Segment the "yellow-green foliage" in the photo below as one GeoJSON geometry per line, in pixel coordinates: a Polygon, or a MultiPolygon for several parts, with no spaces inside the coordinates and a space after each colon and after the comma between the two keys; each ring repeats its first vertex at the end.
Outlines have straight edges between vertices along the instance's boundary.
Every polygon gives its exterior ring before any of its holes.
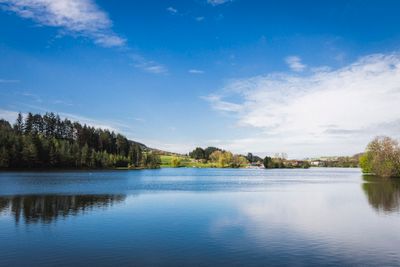
{"type": "Polygon", "coordinates": [[[229,167],[238,168],[247,166],[248,160],[244,156],[240,155],[233,155],[231,152],[218,150],[213,152],[210,156],[210,160],[208,161],[204,159],[197,159],[191,158],[187,156],[171,155],[161,155],[161,167],[171,167],[175,168],[178,167],[201,168],[225,168],[229,167]]]}
{"type": "Polygon", "coordinates": [[[173,158],[172,156],[171,163],[171,167],[178,168],[176,167],[180,167],[181,163],[181,159],[179,157],[175,156],[173,158]]]}
{"type": "Polygon", "coordinates": [[[398,142],[388,137],[380,137],[375,139],[367,145],[367,149],[363,156],[360,157],[360,165],[364,173],[370,173],[383,177],[400,177],[400,147],[398,142]]]}
{"type": "Polygon", "coordinates": [[[364,174],[365,173],[371,173],[373,172],[372,167],[372,154],[370,152],[366,152],[360,157],[359,162],[360,166],[364,174]]]}
{"type": "Polygon", "coordinates": [[[223,151],[214,151],[210,156],[210,160],[214,163],[219,167],[222,168],[229,167],[229,165],[228,165],[232,160],[233,156],[232,153],[223,151]]]}
{"type": "Polygon", "coordinates": [[[214,151],[210,156],[210,160],[218,166],[216,167],[224,168],[228,167],[232,167],[237,168],[246,166],[248,164],[248,160],[243,156],[239,155],[234,155],[230,152],[226,151],[221,151],[217,150],[219,151],[214,151]]]}

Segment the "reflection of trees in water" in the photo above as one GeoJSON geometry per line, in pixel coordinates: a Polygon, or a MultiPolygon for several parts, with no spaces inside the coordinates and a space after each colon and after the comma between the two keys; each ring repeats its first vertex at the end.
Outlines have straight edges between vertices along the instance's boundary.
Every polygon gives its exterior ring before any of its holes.
{"type": "Polygon", "coordinates": [[[368,198],[369,204],[373,207],[378,211],[390,212],[399,211],[400,209],[400,179],[390,178],[383,178],[371,176],[364,176],[363,178],[365,182],[362,186],[364,191],[368,198]]]}
{"type": "Polygon", "coordinates": [[[10,209],[15,218],[16,222],[19,222],[22,216],[26,223],[33,223],[38,222],[49,223],[61,217],[75,216],[86,211],[98,208],[104,208],[109,207],[116,203],[124,201],[126,197],[125,195],[63,195],[65,196],[57,195],[45,195],[41,196],[36,195],[28,196],[22,196],[0,197],[0,212],[5,210],[10,209]]]}
{"type": "Polygon", "coordinates": [[[5,210],[8,206],[8,204],[9,204],[7,200],[3,198],[0,198],[0,213],[5,210]]]}

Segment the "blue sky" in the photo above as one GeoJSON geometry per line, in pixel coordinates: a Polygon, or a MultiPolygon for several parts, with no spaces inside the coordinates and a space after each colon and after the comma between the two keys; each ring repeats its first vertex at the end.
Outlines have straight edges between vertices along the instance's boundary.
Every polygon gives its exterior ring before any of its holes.
{"type": "Polygon", "coordinates": [[[297,158],[325,155],[349,155],[362,151],[370,139],[377,135],[400,136],[400,72],[399,46],[400,42],[400,1],[253,1],[247,0],[121,1],[67,0],[0,0],[0,116],[13,121],[17,112],[42,112],[51,111],[92,125],[114,129],[133,139],[161,149],[185,153],[195,146],[218,146],[239,153],[253,152],[263,156],[282,152],[297,158]]]}

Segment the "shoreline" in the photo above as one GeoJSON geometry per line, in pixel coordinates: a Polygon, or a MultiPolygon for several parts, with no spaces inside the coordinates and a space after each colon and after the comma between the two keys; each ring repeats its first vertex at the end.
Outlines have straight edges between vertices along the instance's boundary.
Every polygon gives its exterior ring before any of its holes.
{"type": "MultiPolygon", "coordinates": [[[[322,169],[327,168],[350,169],[356,169],[361,167],[324,167],[296,168],[294,167],[280,168],[248,167],[241,167],[237,168],[227,167],[214,167],[210,166],[204,167],[200,167],[192,166],[194,167],[182,166],[178,167],[166,166],[162,166],[158,168],[146,168],[142,167],[132,168],[127,167],[111,168],[92,168],[94,169],[88,168],[24,168],[0,169],[0,172],[63,172],[86,171],[133,171],[146,170],[169,169],[180,169],[184,168],[189,169],[263,169],[267,170],[290,169],[296,170],[303,169],[315,169],[317,168],[322,169]]],[[[376,176],[373,174],[362,174],[369,176],[376,176]]]]}

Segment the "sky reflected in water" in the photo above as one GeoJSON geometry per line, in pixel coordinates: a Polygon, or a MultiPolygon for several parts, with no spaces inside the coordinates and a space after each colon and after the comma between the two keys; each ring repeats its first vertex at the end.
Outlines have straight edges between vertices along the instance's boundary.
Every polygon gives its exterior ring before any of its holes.
{"type": "Polygon", "coordinates": [[[29,265],[60,266],[107,266],[130,265],[144,266],[189,265],[207,266],[214,265],[272,266],[291,265],[343,265],[400,266],[400,213],[399,209],[400,193],[399,181],[363,177],[358,169],[263,170],[177,169],[136,171],[20,173],[0,173],[0,266],[25,266],[29,265]]]}

